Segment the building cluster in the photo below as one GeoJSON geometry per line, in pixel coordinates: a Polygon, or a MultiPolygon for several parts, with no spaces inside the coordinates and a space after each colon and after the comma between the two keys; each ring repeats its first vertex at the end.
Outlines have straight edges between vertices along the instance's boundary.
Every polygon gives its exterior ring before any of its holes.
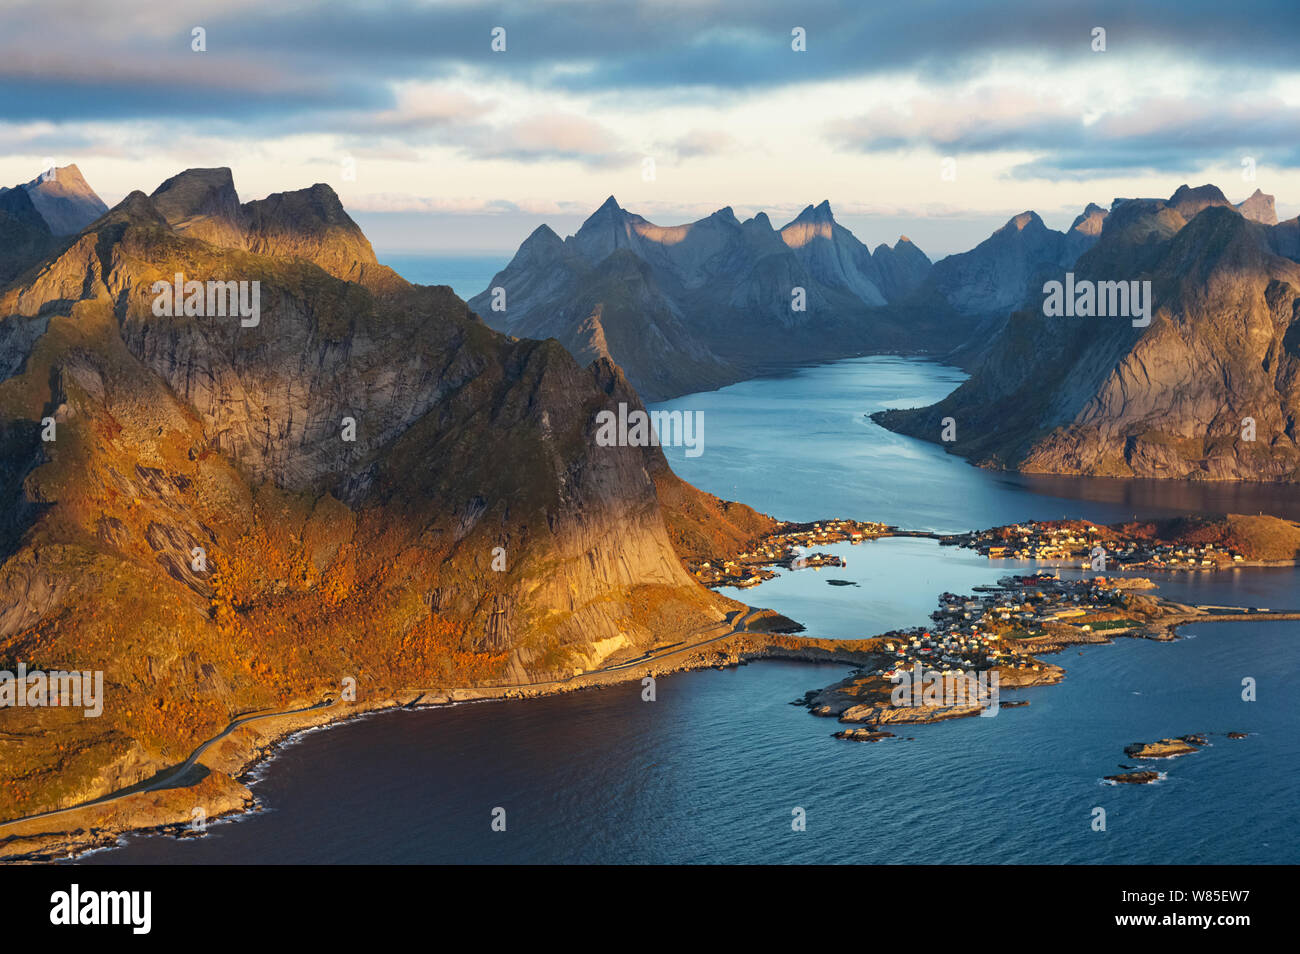
{"type": "Polygon", "coordinates": [[[889,634],[884,645],[885,652],[891,655],[892,661],[869,673],[891,679],[917,665],[942,675],[963,675],[993,668],[1039,668],[1029,657],[1001,646],[1001,637],[993,633],[982,633],[977,630],[947,629],[928,630],[918,627],[889,634]]]}
{"type": "Polygon", "coordinates": [[[880,523],[838,519],[804,524],[784,524],[780,530],[766,536],[753,550],[739,553],[734,559],[693,563],[689,569],[698,581],[708,586],[751,587],[774,577],[776,573],[767,567],[782,566],[793,569],[846,565],[844,559],[834,554],[807,552],[814,546],[847,542],[855,544],[890,534],[893,528],[880,523]]]}
{"type": "Polygon", "coordinates": [[[1120,537],[1091,525],[1083,529],[1065,529],[1046,524],[1028,523],[964,534],[951,541],[969,547],[993,559],[1018,559],[1077,565],[1085,569],[1093,566],[1093,549],[1100,546],[1105,553],[1107,569],[1128,568],[1161,568],[1214,569],[1244,561],[1241,553],[1209,543],[1196,545],[1120,537]]]}
{"type": "MultiPolygon", "coordinates": [[[[845,542],[856,543],[890,534],[896,529],[881,523],[855,521],[847,518],[809,523],[784,525],[782,529],[768,536],[765,541],[766,546],[792,550],[796,547],[803,548],[845,542]]],[[[741,559],[747,555],[741,554],[741,559]]]]}
{"type": "Polygon", "coordinates": [[[697,580],[706,586],[712,587],[725,586],[745,588],[757,585],[776,576],[776,572],[758,563],[741,563],[731,560],[718,562],[708,561],[691,565],[690,571],[697,580]]]}
{"type": "Polygon", "coordinates": [[[1090,629],[1099,615],[1112,616],[1129,604],[1129,595],[1108,585],[1107,579],[1065,580],[1042,573],[1033,575],[1004,577],[996,586],[978,587],[976,594],[964,596],[946,592],[941,595],[938,609],[930,615],[935,625],[894,631],[885,634],[884,650],[893,656],[891,663],[870,673],[888,678],[918,663],[930,670],[958,675],[990,668],[1038,670],[1040,665],[1012,646],[1013,640],[1041,635],[1047,623],[1066,623],[1090,629]]]}

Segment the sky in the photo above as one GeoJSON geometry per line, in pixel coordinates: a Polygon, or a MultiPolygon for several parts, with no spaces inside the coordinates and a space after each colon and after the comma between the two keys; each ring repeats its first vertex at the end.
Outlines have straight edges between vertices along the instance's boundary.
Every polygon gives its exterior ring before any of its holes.
{"type": "Polygon", "coordinates": [[[1094,2],[919,0],[903,3],[747,0],[529,0],[525,2],[174,0],[155,2],[0,0],[0,184],[28,181],[49,165],[75,163],[109,205],[191,166],[229,166],[244,200],[324,182],[332,185],[380,252],[510,252],[540,223],[568,235],[609,196],[660,225],[691,221],[729,205],[742,219],[765,210],[778,227],[808,205],[829,199],[837,219],[873,247],[906,234],[934,259],[971,247],[1017,212],[1034,208],[1052,227],[1065,228],[1090,200],[1107,207],[1115,197],[1168,196],[1181,184],[1217,183],[1233,202],[1260,188],[1276,196],[1281,218],[1300,214],[1300,2],[1098,0],[1094,2]]]}

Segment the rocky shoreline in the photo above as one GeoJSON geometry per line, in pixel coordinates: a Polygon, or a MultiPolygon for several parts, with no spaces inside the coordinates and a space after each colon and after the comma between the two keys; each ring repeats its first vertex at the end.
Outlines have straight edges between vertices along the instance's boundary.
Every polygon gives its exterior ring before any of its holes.
{"type": "Polygon", "coordinates": [[[803,637],[776,630],[789,629],[793,622],[771,611],[751,611],[746,630],[720,634],[673,652],[558,681],[516,686],[412,690],[396,693],[367,702],[344,703],[334,699],[328,705],[293,713],[268,714],[200,747],[203,754],[177,786],[127,792],[27,819],[0,823],[0,863],[38,863],[72,858],[85,852],[115,847],[126,834],[197,835],[196,817],[207,823],[256,808],[256,797],[247,784],[249,771],[274,757],[285,743],[305,730],[329,727],[376,713],[401,709],[436,708],[468,702],[533,698],[628,683],[679,672],[729,668],[764,659],[861,665],[867,658],[850,640],[803,637]]]}

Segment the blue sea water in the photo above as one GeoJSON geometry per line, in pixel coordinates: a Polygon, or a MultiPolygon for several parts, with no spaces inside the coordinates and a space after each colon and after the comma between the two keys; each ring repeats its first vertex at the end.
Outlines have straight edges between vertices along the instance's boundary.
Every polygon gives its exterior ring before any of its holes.
{"type": "Polygon", "coordinates": [[[492,279],[509,261],[512,253],[469,253],[462,255],[411,253],[388,253],[380,252],[376,254],[380,262],[392,268],[405,279],[415,284],[432,285],[449,285],[460,298],[467,300],[488,288],[492,279]]]}
{"type": "MultiPolygon", "coordinates": [[[[1060,685],[1003,694],[1031,702],[996,716],[915,727],[881,743],[850,743],[831,738],[838,725],[787,703],[846,674],[846,666],[772,662],[661,678],[654,703],[642,702],[639,683],[524,702],[496,702],[376,715],[301,737],[255,773],[261,811],[210,827],[202,839],[132,836],[123,849],[88,856],[87,863],[386,862],[1275,863],[1300,861],[1294,811],[1300,791],[1300,623],[1198,624],[1173,644],[1127,639],[1050,657],[1068,670],[1060,685]],[[1157,766],[1168,776],[1153,786],[1110,786],[1101,781],[1127,763],[1125,744],[1193,732],[1210,733],[1211,746],[1157,766]],[[1242,701],[1242,679],[1257,681],[1257,702],[1242,701]],[[496,807],[506,808],[507,831],[489,828],[496,807]],[[791,830],[794,809],[806,811],[806,831],[791,830]],[[1093,830],[1096,808],[1105,809],[1106,831],[1093,830]]],[[[706,452],[696,459],[669,452],[683,477],[708,490],[794,520],[840,515],[947,531],[1066,514],[1097,520],[1188,510],[1289,511],[1294,502],[1272,488],[1023,479],[979,471],[935,447],[885,432],[862,417],[871,410],[934,400],[960,381],[960,372],[930,362],[881,357],[848,360],[680,399],[668,406],[705,410],[706,452]]],[[[791,572],[736,596],[790,614],[818,635],[853,637],[924,622],[939,593],[994,581],[1013,567],[921,538],[836,546],[848,566],[791,572]],[[831,587],[830,578],[853,580],[858,586],[831,587]]],[[[1163,575],[1160,593],[1191,602],[1300,607],[1300,573],[1288,568],[1163,575]]]]}

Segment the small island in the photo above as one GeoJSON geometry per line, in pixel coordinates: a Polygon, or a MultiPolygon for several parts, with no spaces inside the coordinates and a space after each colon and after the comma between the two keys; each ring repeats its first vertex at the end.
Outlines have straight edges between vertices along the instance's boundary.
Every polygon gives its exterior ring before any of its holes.
{"type": "MultiPolygon", "coordinates": [[[[1196,752],[1209,744],[1208,733],[1191,733],[1182,736],[1162,739],[1152,742],[1137,742],[1124,747],[1124,753],[1131,758],[1145,760],[1171,759],[1196,752]]],[[[1147,769],[1134,770],[1133,766],[1120,764],[1120,768],[1128,771],[1122,774],[1105,776],[1104,780],[1113,784],[1147,784],[1166,777],[1165,773],[1147,769]]],[[[1246,733],[1234,732],[1223,733],[1230,739],[1246,738],[1246,733]]]]}
{"type": "Polygon", "coordinates": [[[1175,738],[1168,738],[1148,743],[1134,743],[1125,747],[1124,753],[1131,758],[1142,759],[1164,759],[1173,758],[1199,751],[1200,747],[1209,744],[1203,735],[1196,734],[1175,738]]]}
{"type": "Polygon", "coordinates": [[[1150,784],[1165,777],[1164,773],[1146,770],[1107,776],[1103,780],[1116,784],[1150,784]]]}

